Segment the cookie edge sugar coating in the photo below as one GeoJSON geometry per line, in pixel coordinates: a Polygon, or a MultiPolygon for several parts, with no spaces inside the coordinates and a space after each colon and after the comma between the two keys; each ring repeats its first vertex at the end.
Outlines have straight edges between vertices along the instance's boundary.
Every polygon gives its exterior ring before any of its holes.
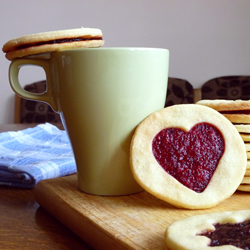
{"type": "Polygon", "coordinates": [[[10,60],[17,58],[38,54],[55,51],[66,49],[79,48],[87,48],[100,47],[104,45],[104,40],[99,39],[97,40],[80,41],[74,42],[70,42],[50,44],[46,44],[38,46],[33,46],[22,49],[16,50],[17,47],[21,45],[30,44],[38,42],[44,42],[58,39],[83,37],[90,38],[102,38],[103,36],[101,29],[89,28],[80,28],[78,29],[74,29],[54,31],[39,33],[28,35],[13,39],[4,44],[2,49],[6,54],[6,58],[10,60]]]}
{"type": "Polygon", "coordinates": [[[210,242],[209,238],[205,236],[197,236],[197,234],[200,234],[206,230],[215,230],[213,224],[220,223],[238,223],[250,219],[250,210],[239,210],[237,211],[230,211],[198,215],[193,216],[174,222],[166,229],[165,234],[165,243],[168,248],[172,250],[204,250],[219,249],[223,250],[236,249],[241,249],[234,246],[224,245],[225,246],[212,247],[208,246],[210,242]]]}
{"type": "Polygon", "coordinates": [[[168,107],[161,110],[150,115],[138,125],[132,138],[130,152],[130,161],[132,173],[135,179],[144,189],[158,198],[178,207],[193,209],[199,209],[212,207],[232,195],[240,184],[245,173],[247,160],[244,143],[235,127],[223,116],[213,109],[201,105],[191,104],[181,104],[168,107]],[[225,141],[225,151],[221,158],[218,166],[206,189],[201,193],[197,193],[183,185],[163,169],[156,160],[152,152],[152,142],[157,133],[166,128],[174,127],[183,129],[185,131],[189,131],[195,124],[204,122],[210,123],[216,126],[221,132],[225,141]]]}
{"type": "Polygon", "coordinates": [[[225,111],[242,110],[250,110],[250,101],[248,100],[227,100],[221,99],[209,100],[206,99],[196,102],[196,104],[207,106],[214,109],[218,111],[225,111]]]}

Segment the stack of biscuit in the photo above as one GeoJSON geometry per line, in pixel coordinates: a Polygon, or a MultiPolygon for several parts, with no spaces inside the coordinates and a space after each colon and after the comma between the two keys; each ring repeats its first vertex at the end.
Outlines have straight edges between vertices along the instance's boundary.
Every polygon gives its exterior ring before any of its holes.
{"type": "Polygon", "coordinates": [[[241,100],[202,100],[195,103],[198,104],[207,106],[216,110],[223,115],[230,121],[231,121],[236,128],[240,134],[244,142],[247,156],[247,163],[245,175],[238,189],[242,191],[250,192],[250,100],[245,101],[241,100]]]}

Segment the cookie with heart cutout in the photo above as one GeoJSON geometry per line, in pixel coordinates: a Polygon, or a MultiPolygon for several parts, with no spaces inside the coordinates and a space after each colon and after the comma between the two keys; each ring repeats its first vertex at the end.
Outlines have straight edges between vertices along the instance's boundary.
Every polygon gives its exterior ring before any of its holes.
{"type": "Polygon", "coordinates": [[[147,191],[157,197],[178,207],[193,209],[199,209],[212,207],[232,195],[240,184],[245,172],[247,159],[244,143],[235,127],[222,115],[213,109],[201,105],[191,104],[182,104],[168,107],[150,115],[138,125],[132,139],[130,153],[130,162],[133,175],[137,182],[147,191]]]}
{"type": "Polygon", "coordinates": [[[4,44],[2,50],[6,54],[6,58],[10,60],[14,60],[16,58],[20,58],[29,56],[36,57],[44,57],[48,56],[49,51],[50,52],[68,49],[85,48],[101,47],[104,43],[102,31],[100,29],[90,28],[79,28],[77,29],[73,29],[54,31],[39,33],[28,35],[13,39],[4,44]]]}
{"type": "Polygon", "coordinates": [[[248,249],[250,241],[249,239],[250,221],[250,210],[240,210],[238,211],[229,211],[199,215],[191,216],[173,223],[165,230],[165,242],[168,249],[173,250],[209,250],[214,249],[227,250],[248,249]]]}

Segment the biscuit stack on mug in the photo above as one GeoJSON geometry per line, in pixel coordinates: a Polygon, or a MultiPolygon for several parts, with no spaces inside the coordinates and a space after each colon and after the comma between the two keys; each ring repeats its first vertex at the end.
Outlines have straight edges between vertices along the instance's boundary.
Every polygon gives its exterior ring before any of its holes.
{"type": "Polygon", "coordinates": [[[195,103],[198,104],[207,106],[216,110],[226,117],[230,121],[232,122],[240,134],[244,142],[247,156],[247,163],[245,175],[242,181],[240,187],[239,185],[238,190],[250,192],[250,100],[245,101],[241,100],[202,100],[195,103]]]}

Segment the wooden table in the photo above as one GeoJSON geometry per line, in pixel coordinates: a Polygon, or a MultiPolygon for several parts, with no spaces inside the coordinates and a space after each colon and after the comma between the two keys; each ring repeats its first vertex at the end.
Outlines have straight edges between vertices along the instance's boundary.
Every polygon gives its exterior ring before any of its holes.
{"type": "MultiPolygon", "coordinates": [[[[123,250],[127,249],[142,250],[161,250],[166,249],[164,235],[166,228],[175,221],[184,218],[195,215],[216,212],[250,209],[250,197],[248,192],[242,192],[238,191],[233,195],[216,206],[209,209],[194,210],[180,209],[158,199],[145,191],[132,195],[113,197],[105,197],[86,194],[77,189],[77,182],[76,175],[69,176],[45,180],[39,182],[34,190],[20,189],[0,186],[0,249],[92,249],[84,243],[87,242],[96,249],[123,250]],[[36,201],[42,206],[41,208],[36,201]],[[76,233],[80,238],[76,237],[76,233]]],[[[27,125],[0,125],[0,132],[11,130],[19,130],[27,127],[27,125]]]]}
{"type": "MultiPolygon", "coordinates": [[[[34,198],[33,189],[24,189],[5,186],[0,186],[0,250],[13,249],[11,250],[20,249],[54,249],[52,250],[58,249],[62,250],[73,249],[93,249],[67,228],[38,205],[34,198]]],[[[35,124],[30,125],[24,124],[5,124],[0,126],[0,132],[9,131],[15,131],[35,126],[35,124]]]]}

